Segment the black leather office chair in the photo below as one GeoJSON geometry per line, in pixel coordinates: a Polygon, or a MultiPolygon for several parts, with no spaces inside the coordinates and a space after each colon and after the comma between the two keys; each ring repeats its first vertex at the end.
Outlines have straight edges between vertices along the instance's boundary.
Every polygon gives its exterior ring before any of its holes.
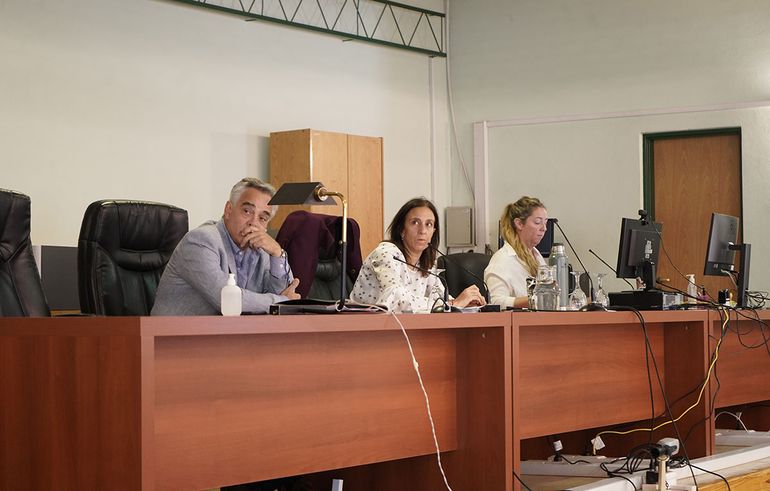
{"type": "MultiPolygon", "coordinates": [[[[294,275],[300,279],[300,284],[296,291],[304,298],[327,300],[339,300],[341,289],[341,253],[338,243],[340,237],[342,221],[341,217],[312,213],[305,211],[295,211],[287,216],[278,233],[276,240],[287,252],[290,266],[294,275]]],[[[360,244],[360,231],[358,223],[354,219],[348,218],[346,298],[348,297],[360,270],[362,263],[360,244]]]]}
{"type": "Polygon", "coordinates": [[[153,305],[158,283],[165,267],[177,244],[188,231],[188,216],[185,210],[167,204],[137,201],[103,200],[92,203],[86,210],[81,227],[78,245],[78,282],[81,308],[81,312],[102,315],[149,315],[153,305]]]}
{"type": "Polygon", "coordinates": [[[34,259],[30,237],[30,198],[23,194],[8,190],[0,189],[0,316],[49,316],[50,312],[44,294],[38,269],[34,259]]]}
{"type": "Polygon", "coordinates": [[[440,255],[437,262],[438,269],[445,269],[443,274],[446,280],[449,291],[453,297],[457,297],[466,288],[475,284],[483,295],[487,295],[487,289],[483,282],[484,272],[492,256],[473,252],[460,253],[450,254],[445,257],[440,255]]]}

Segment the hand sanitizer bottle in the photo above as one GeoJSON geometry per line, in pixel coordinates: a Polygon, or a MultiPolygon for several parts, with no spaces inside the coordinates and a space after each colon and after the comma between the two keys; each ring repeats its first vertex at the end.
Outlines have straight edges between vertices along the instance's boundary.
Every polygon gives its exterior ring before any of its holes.
{"type": "Polygon", "coordinates": [[[226,284],[221,291],[221,311],[223,316],[239,316],[242,311],[242,293],[240,288],[236,284],[234,273],[230,273],[226,284]]]}

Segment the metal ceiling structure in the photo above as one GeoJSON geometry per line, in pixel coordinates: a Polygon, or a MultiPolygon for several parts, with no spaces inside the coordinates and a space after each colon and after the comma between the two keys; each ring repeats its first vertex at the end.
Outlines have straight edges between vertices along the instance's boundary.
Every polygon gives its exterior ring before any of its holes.
{"type": "Polygon", "coordinates": [[[352,39],[419,52],[431,56],[446,57],[445,36],[445,14],[386,0],[168,0],[242,17],[248,21],[261,20],[278,23],[330,34],[347,39],[352,39]]]}

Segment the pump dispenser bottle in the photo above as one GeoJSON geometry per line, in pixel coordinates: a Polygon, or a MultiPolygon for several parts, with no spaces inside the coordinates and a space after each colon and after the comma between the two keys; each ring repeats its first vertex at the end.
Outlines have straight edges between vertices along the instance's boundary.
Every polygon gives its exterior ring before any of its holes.
{"type": "Polygon", "coordinates": [[[230,273],[226,284],[221,291],[221,311],[223,316],[239,316],[242,311],[242,293],[240,288],[236,284],[234,273],[230,273]]]}

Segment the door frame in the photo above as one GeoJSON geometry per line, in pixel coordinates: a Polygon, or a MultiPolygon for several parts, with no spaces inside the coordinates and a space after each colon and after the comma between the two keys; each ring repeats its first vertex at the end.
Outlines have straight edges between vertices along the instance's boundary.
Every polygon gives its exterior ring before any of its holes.
{"type": "Polygon", "coordinates": [[[696,137],[715,135],[739,135],[739,149],[740,199],[740,232],[743,237],[743,180],[742,157],[742,127],[725,127],[719,128],[688,130],[648,133],[643,133],[643,205],[651,220],[655,221],[654,162],[654,154],[653,149],[655,141],[668,139],[696,137]]]}

